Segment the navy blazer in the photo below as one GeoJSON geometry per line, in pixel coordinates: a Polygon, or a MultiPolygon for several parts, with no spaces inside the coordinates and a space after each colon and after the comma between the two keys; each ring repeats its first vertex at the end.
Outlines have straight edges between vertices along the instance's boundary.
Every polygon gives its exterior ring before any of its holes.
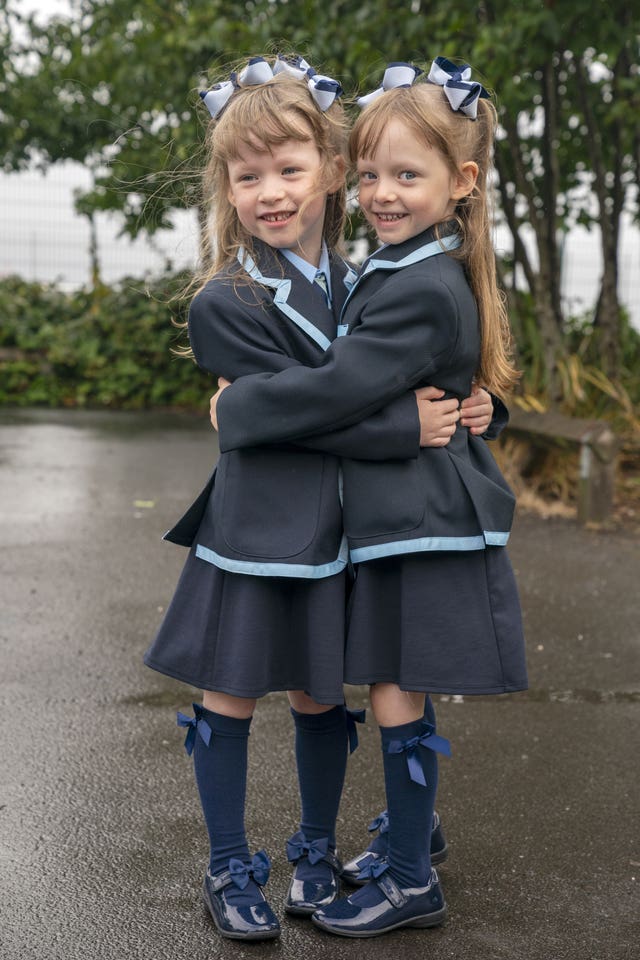
{"type": "MultiPolygon", "coordinates": [[[[195,544],[197,556],[230,572],[312,578],[329,576],[345,568],[348,558],[340,499],[340,456],[372,459],[417,458],[419,450],[419,421],[414,393],[407,391],[363,422],[306,439],[269,446],[250,446],[223,452],[204,490],[164,538],[185,545],[195,544]]],[[[319,364],[336,334],[340,312],[356,275],[339,256],[331,256],[332,308],[328,307],[320,287],[310,283],[285,257],[265,245],[256,242],[257,263],[243,254],[244,271],[238,266],[223,270],[196,295],[190,307],[188,327],[191,347],[199,367],[232,380],[258,372],[275,373],[292,368],[305,369],[319,364]]]]}
{"type": "MultiPolygon", "coordinates": [[[[342,320],[349,334],[334,341],[315,370],[291,368],[279,374],[265,373],[238,380],[222,393],[218,405],[220,447],[224,452],[249,445],[300,439],[329,428],[341,429],[375,412],[410,389],[432,383],[444,389],[447,397],[465,398],[470,392],[479,357],[480,344],[478,311],[461,262],[447,254],[431,229],[401,244],[383,247],[367,260],[345,304],[342,320]]],[[[507,543],[516,501],[483,439],[460,427],[445,448],[422,448],[417,458],[376,463],[344,458],[344,525],[354,563],[387,555],[428,550],[474,550],[507,543]]],[[[457,243],[452,232],[445,243],[457,243]]]]}

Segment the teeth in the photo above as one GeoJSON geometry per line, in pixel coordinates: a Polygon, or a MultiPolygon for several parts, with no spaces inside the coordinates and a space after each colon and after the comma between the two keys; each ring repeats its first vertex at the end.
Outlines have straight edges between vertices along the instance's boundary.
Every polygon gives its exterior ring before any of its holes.
{"type": "Polygon", "coordinates": [[[269,222],[279,222],[287,220],[293,214],[289,213],[280,213],[276,214],[264,215],[263,218],[269,222]]]}
{"type": "Polygon", "coordinates": [[[403,218],[404,214],[382,214],[378,213],[377,216],[380,220],[389,222],[396,221],[403,218]]]}

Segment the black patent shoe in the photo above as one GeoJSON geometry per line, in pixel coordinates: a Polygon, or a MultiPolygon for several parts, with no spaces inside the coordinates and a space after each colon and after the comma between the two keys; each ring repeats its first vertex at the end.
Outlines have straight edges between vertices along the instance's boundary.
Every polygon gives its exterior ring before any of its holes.
{"type": "Polygon", "coordinates": [[[243,889],[251,876],[260,887],[268,878],[268,860],[264,854],[267,868],[260,873],[252,868],[258,854],[253,859],[252,866],[248,867],[240,861],[230,860],[230,868],[214,875],[207,870],[203,886],[203,896],[205,903],[220,934],[228,938],[250,940],[272,939],[280,935],[280,924],[261,890],[258,889],[258,901],[250,904],[236,904],[229,902],[228,894],[233,887],[243,889]]]}
{"type": "Polygon", "coordinates": [[[315,912],[312,916],[312,922],[321,929],[340,936],[356,938],[374,937],[403,927],[418,928],[427,928],[441,925],[446,918],[446,906],[436,871],[432,870],[429,885],[419,888],[400,888],[389,874],[383,873],[369,882],[377,886],[383,895],[375,905],[361,907],[357,902],[360,890],[345,899],[339,900],[327,908],[315,912]]]}
{"type": "Polygon", "coordinates": [[[284,906],[287,913],[296,916],[311,916],[317,909],[329,906],[339,896],[339,879],[342,869],[341,863],[329,848],[327,838],[308,843],[301,831],[291,837],[287,844],[288,859],[295,864],[293,875],[286,897],[284,906]]]}
{"type": "MultiPolygon", "coordinates": [[[[369,832],[379,831],[379,835],[374,839],[368,848],[344,865],[341,876],[346,883],[353,886],[361,886],[368,882],[368,875],[364,876],[360,873],[366,865],[377,862],[386,857],[388,846],[386,839],[386,834],[388,830],[388,816],[385,810],[368,825],[369,832]]],[[[430,863],[435,866],[445,861],[448,855],[448,846],[438,813],[434,811],[430,844],[430,863]]]]}

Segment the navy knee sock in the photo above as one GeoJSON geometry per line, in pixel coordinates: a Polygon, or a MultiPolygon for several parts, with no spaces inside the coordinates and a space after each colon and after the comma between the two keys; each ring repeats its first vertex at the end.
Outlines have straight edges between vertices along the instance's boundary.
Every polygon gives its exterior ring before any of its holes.
{"type": "MultiPolygon", "coordinates": [[[[378,827],[373,827],[373,829],[378,829],[379,833],[371,840],[366,849],[381,856],[387,857],[388,847],[388,818],[387,811],[383,811],[379,816],[372,821],[372,826],[377,823],[378,827]]],[[[423,719],[430,724],[436,729],[436,716],[432,701],[429,695],[426,695],[423,719]]],[[[425,801],[429,803],[429,797],[425,795],[425,801]]],[[[430,842],[430,833],[429,837],[428,846],[430,842]]]]}
{"type": "MultiPolygon", "coordinates": [[[[336,844],[335,830],[337,817],[345,776],[348,751],[348,738],[345,705],[339,705],[320,714],[306,714],[290,709],[295,723],[295,750],[301,802],[300,830],[308,842],[327,838],[329,849],[334,852],[336,844]]],[[[298,862],[296,875],[301,879],[310,878],[319,879],[331,877],[331,870],[328,864],[322,861],[312,866],[304,860],[298,862]]]]}
{"type": "MultiPolygon", "coordinates": [[[[244,821],[247,771],[248,738],[251,719],[238,719],[215,713],[204,708],[199,708],[198,713],[211,729],[211,737],[208,745],[200,734],[195,737],[193,757],[196,779],[210,843],[210,873],[216,874],[228,868],[230,858],[236,858],[246,863],[250,861],[244,821]]],[[[239,896],[244,902],[253,903],[261,898],[257,886],[252,879],[243,892],[233,886],[226,889],[235,904],[239,896]]]]}
{"type": "Polygon", "coordinates": [[[295,750],[301,802],[301,814],[300,829],[308,841],[328,837],[330,847],[335,848],[335,827],[345,777],[348,749],[348,739],[346,721],[346,707],[339,705],[320,714],[305,714],[291,709],[295,724],[295,750]]]}
{"type": "Polygon", "coordinates": [[[389,752],[389,744],[393,741],[405,742],[424,733],[424,719],[398,726],[380,728],[389,824],[387,857],[391,874],[402,887],[423,886],[428,883],[431,869],[429,849],[437,781],[437,757],[433,750],[421,745],[416,746],[414,755],[423,770],[426,786],[412,780],[408,761],[409,751],[389,752]]]}

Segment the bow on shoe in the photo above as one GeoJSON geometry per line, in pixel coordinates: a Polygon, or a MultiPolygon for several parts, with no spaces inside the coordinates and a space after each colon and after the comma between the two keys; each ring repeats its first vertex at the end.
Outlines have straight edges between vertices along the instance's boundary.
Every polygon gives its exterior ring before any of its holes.
{"type": "Polygon", "coordinates": [[[389,867],[388,861],[369,854],[363,861],[358,875],[358,879],[376,879],[386,872],[389,867]]]}
{"type": "Polygon", "coordinates": [[[359,709],[353,710],[346,708],[345,711],[347,727],[347,731],[349,742],[349,751],[351,755],[358,746],[358,742],[357,723],[364,724],[366,719],[366,709],[359,709]]]}
{"type": "Polygon", "coordinates": [[[454,111],[459,111],[472,119],[477,119],[477,104],[479,98],[489,98],[489,94],[479,82],[471,81],[471,67],[467,64],[457,66],[445,57],[437,57],[433,62],[427,78],[429,82],[442,86],[451,106],[454,111]]]}
{"type": "Polygon", "coordinates": [[[392,89],[399,87],[410,87],[414,81],[422,72],[420,69],[406,62],[392,62],[387,67],[384,73],[381,86],[368,94],[358,98],[356,102],[359,107],[364,108],[384,93],[392,89]]]}
{"type": "Polygon", "coordinates": [[[410,738],[405,741],[395,740],[390,741],[387,747],[388,754],[399,754],[406,751],[407,757],[407,763],[411,780],[426,787],[426,781],[418,753],[418,747],[422,746],[449,757],[451,753],[450,741],[435,734],[434,725],[424,722],[425,732],[421,735],[410,738]]]}
{"type": "Polygon", "coordinates": [[[298,831],[287,841],[286,845],[287,857],[290,862],[296,862],[304,856],[307,855],[310,864],[315,865],[326,857],[328,850],[328,838],[324,838],[308,842],[302,832],[298,831]]]}
{"type": "Polygon", "coordinates": [[[177,725],[188,728],[184,744],[185,750],[190,757],[195,745],[196,735],[199,734],[204,743],[209,746],[212,734],[211,728],[203,716],[202,707],[194,703],[193,706],[195,717],[189,717],[179,711],[177,713],[177,725]]]}
{"type": "Polygon", "coordinates": [[[252,877],[258,885],[264,886],[268,880],[270,873],[271,864],[267,854],[264,850],[259,850],[252,858],[250,864],[246,864],[241,860],[234,858],[229,859],[229,873],[232,881],[240,890],[244,890],[252,877]]]}
{"type": "Polygon", "coordinates": [[[246,67],[238,73],[232,73],[229,80],[215,85],[209,90],[200,92],[200,96],[214,119],[218,119],[235,91],[242,87],[259,85],[271,81],[278,73],[285,73],[297,79],[306,80],[310,94],[321,112],[325,112],[344,91],[338,82],[329,77],[319,75],[301,56],[287,57],[278,55],[273,68],[264,57],[255,57],[250,59],[246,67]]]}

